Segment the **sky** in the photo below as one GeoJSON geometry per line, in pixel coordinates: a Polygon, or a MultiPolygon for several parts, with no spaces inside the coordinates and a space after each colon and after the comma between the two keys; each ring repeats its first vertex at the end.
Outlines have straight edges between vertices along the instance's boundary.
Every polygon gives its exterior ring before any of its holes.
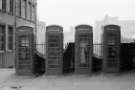
{"type": "Polygon", "coordinates": [[[104,16],[108,14],[110,16],[118,16],[120,20],[121,19],[125,19],[123,20],[131,19],[129,20],[134,19],[135,21],[135,0],[37,0],[38,4],[37,8],[38,10],[38,18],[40,21],[44,21],[47,25],[54,24],[62,25],[63,26],[65,31],[68,31],[72,25],[73,26],[80,24],[88,24],[94,26],[95,21],[97,20],[101,20],[105,17],[104,16]]]}

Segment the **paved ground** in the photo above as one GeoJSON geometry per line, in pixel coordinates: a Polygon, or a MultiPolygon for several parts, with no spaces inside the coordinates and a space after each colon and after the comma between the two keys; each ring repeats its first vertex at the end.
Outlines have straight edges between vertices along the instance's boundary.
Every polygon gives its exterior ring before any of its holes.
{"type": "Polygon", "coordinates": [[[71,74],[73,75],[53,76],[46,76],[44,75],[40,77],[20,76],[16,76],[14,70],[5,69],[1,69],[0,72],[0,90],[135,90],[135,72],[126,73],[117,75],[113,74],[103,75],[105,74],[89,75],[77,75],[71,74]]]}

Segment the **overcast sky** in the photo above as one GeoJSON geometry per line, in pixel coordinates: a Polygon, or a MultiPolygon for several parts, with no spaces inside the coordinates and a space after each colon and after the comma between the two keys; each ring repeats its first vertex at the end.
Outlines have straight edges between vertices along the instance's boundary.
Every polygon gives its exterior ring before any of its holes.
{"type": "Polygon", "coordinates": [[[58,24],[63,26],[66,31],[71,28],[69,27],[72,26],[80,24],[87,24],[94,25],[95,21],[103,19],[106,14],[107,14],[110,16],[117,16],[121,19],[125,19],[123,20],[130,19],[134,19],[135,21],[135,0],[37,0],[38,2],[38,16],[39,20],[46,22],[47,25],[54,24],[58,24]]]}

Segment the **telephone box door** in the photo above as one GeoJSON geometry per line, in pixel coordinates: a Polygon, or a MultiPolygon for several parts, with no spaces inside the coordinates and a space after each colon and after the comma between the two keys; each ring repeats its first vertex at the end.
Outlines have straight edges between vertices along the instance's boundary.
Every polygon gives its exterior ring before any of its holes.
{"type": "Polygon", "coordinates": [[[16,68],[17,74],[33,74],[33,63],[34,47],[34,39],[33,35],[34,37],[32,30],[28,28],[26,29],[27,28],[23,29],[25,28],[21,29],[20,28],[20,32],[18,29],[16,36],[16,68]]]}

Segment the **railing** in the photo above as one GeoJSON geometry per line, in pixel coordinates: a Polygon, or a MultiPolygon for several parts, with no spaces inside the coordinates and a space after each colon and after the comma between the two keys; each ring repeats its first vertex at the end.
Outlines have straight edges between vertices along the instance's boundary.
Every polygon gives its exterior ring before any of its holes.
{"type": "Polygon", "coordinates": [[[46,44],[36,44],[36,50],[40,53],[46,56],[46,52],[45,54],[46,50],[46,44]]]}
{"type": "Polygon", "coordinates": [[[94,56],[99,57],[97,58],[102,58],[103,54],[102,47],[103,49],[103,44],[95,44],[97,43],[93,44],[93,52],[94,56]]]}
{"type": "MultiPolygon", "coordinates": [[[[97,57],[101,58],[103,54],[102,51],[103,44],[99,44],[95,43],[93,45],[93,54],[97,57]]],[[[46,55],[46,44],[36,44],[36,50],[41,53],[41,54],[46,55]]],[[[65,47],[65,49],[67,49],[68,43],[67,43],[65,47]]]]}

